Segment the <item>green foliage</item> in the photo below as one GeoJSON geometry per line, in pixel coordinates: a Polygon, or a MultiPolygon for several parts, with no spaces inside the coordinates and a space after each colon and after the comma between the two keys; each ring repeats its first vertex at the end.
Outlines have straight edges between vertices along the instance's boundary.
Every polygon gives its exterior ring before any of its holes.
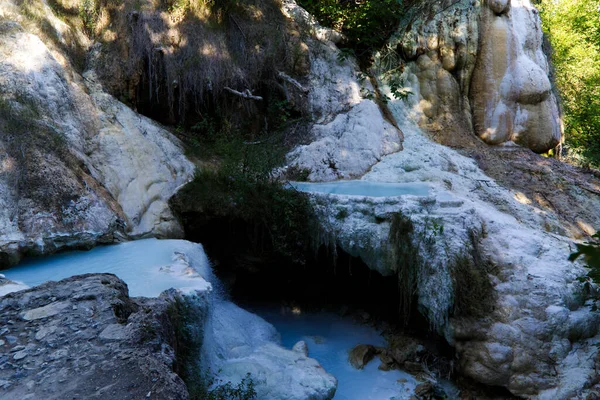
{"type": "Polygon", "coordinates": [[[307,168],[302,168],[296,165],[293,165],[287,168],[286,175],[287,179],[292,180],[290,181],[304,182],[308,181],[311,173],[311,170],[307,168]]]}
{"type": "Polygon", "coordinates": [[[372,69],[376,75],[380,77],[382,82],[386,84],[390,91],[391,95],[381,99],[384,102],[396,100],[406,100],[409,96],[413,94],[409,87],[407,87],[403,74],[404,70],[404,62],[398,53],[396,47],[391,45],[389,43],[381,48],[372,69]]]}
{"type": "Polygon", "coordinates": [[[539,5],[544,30],[548,37],[553,49],[552,59],[555,70],[555,81],[561,95],[564,114],[565,141],[569,157],[580,163],[600,167],[600,0],[543,0],[539,5]]]}
{"type": "Polygon", "coordinates": [[[292,121],[296,120],[294,113],[294,107],[288,100],[282,99],[284,100],[276,100],[269,102],[267,113],[267,117],[270,124],[269,128],[273,131],[279,131],[285,128],[286,125],[292,121]]]}
{"type": "Polygon", "coordinates": [[[592,240],[581,244],[577,244],[577,251],[573,253],[569,256],[569,260],[573,262],[580,257],[583,257],[590,271],[587,276],[593,281],[600,284],[600,232],[599,232],[592,236],[592,240]]]}
{"type": "MultiPolygon", "coordinates": [[[[273,254],[277,257],[283,257],[296,263],[303,263],[310,237],[310,225],[313,220],[312,208],[307,195],[287,188],[274,174],[274,169],[284,161],[285,150],[278,135],[265,135],[245,140],[237,130],[227,128],[214,133],[211,137],[212,142],[205,141],[200,144],[210,147],[207,151],[217,158],[211,167],[200,169],[192,182],[185,187],[181,194],[183,201],[189,204],[193,203],[202,214],[202,218],[226,220],[237,226],[244,225],[248,230],[247,236],[228,239],[249,241],[251,248],[260,255],[273,254]]],[[[210,132],[214,125],[208,122],[203,124],[210,132]]]]}
{"type": "Polygon", "coordinates": [[[231,12],[233,8],[239,4],[239,0],[165,0],[165,7],[169,13],[178,13],[185,14],[194,10],[201,9],[209,9],[213,12],[217,13],[221,12],[226,13],[231,12]]]}
{"type": "Polygon", "coordinates": [[[393,97],[394,98],[389,100],[406,100],[411,93],[412,95],[412,91],[406,87],[405,81],[401,75],[394,73],[396,71],[390,71],[382,76],[384,80],[387,84],[393,97]]]}
{"type": "Polygon", "coordinates": [[[83,28],[85,32],[88,36],[93,36],[96,23],[98,19],[98,11],[97,6],[95,0],[82,0],[79,6],[79,15],[81,19],[83,28]]]}
{"type": "MultiPolygon", "coordinates": [[[[346,46],[354,51],[359,59],[366,63],[370,62],[370,57],[374,51],[381,47],[396,29],[402,14],[401,0],[365,0],[361,1],[349,0],[301,0],[300,4],[316,17],[321,24],[332,28],[344,34],[347,39],[346,46]]],[[[341,57],[347,57],[351,52],[342,53],[341,57]]]]}
{"type": "MultiPolygon", "coordinates": [[[[231,382],[223,383],[219,381],[216,386],[209,390],[205,397],[200,398],[197,400],[255,400],[257,394],[255,389],[255,385],[249,372],[238,385],[233,385],[231,382]]],[[[209,386],[213,386],[213,380],[209,386]]]]}

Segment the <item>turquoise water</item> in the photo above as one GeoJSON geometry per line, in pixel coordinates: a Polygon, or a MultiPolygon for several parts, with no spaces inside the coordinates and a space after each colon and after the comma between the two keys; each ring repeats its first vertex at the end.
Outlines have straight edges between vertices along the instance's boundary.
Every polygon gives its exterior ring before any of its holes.
{"type": "Polygon", "coordinates": [[[108,246],[98,247],[88,251],[71,251],[51,256],[29,259],[14,267],[1,272],[9,279],[30,286],[35,286],[48,281],[56,281],[76,275],[91,273],[113,273],[127,283],[131,296],[157,297],[161,292],[170,288],[180,288],[195,287],[200,284],[199,279],[180,273],[166,273],[162,267],[167,267],[172,264],[177,257],[177,253],[185,253],[193,267],[208,279],[210,272],[208,260],[201,245],[181,240],[168,240],[146,239],[108,246]]]}
{"type": "Polygon", "coordinates": [[[305,192],[321,193],[341,195],[351,195],[373,197],[391,197],[408,195],[421,196],[428,196],[430,189],[427,184],[419,183],[391,183],[354,180],[350,181],[338,181],[322,183],[302,182],[290,182],[290,186],[300,191],[305,192]]]}
{"type": "MultiPolygon", "coordinates": [[[[95,248],[89,251],[74,251],[46,257],[27,260],[18,266],[1,272],[10,280],[21,282],[29,286],[35,286],[50,280],[56,281],[75,275],[90,273],[113,273],[128,284],[131,296],[155,297],[168,288],[195,288],[206,283],[203,279],[183,273],[183,269],[174,268],[184,256],[189,264],[211,283],[218,284],[210,269],[210,265],[201,245],[181,240],[167,240],[148,239],[95,248]]],[[[259,309],[257,314],[273,325],[281,336],[281,344],[290,350],[300,339],[308,343],[309,357],[317,359],[325,370],[339,379],[335,400],[368,400],[409,399],[416,384],[414,377],[402,371],[380,371],[377,357],[362,370],[356,370],[348,362],[348,352],[357,344],[371,344],[377,346],[385,346],[385,341],[376,329],[356,323],[349,319],[326,313],[309,314],[303,313],[282,313],[272,309],[259,309]]],[[[271,328],[259,318],[240,318],[241,312],[250,315],[229,302],[217,302],[227,307],[216,307],[215,312],[222,314],[220,319],[232,320],[228,325],[232,331],[219,333],[233,336],[239,329],[249,334],[252,344],[257,341],[269,341],[271,328]]]]}
{"type": "Polygon", "coordinates": [[[351,366],[348,360],[349,351],[359,344],[371,344],[377,346],[386,346],[385,340],[375,328],[356,323],[348,318],[343,318],[333,313],[286,313],[271,309],[256,309],[256,313],[275,326],[281,336],[283,346],[290,349],[299,341],[303,340],[307,343],[309,351],[309,357],[314,358],[331,374],[338,378],[338,387],[334,400],[367,400],[410,399],[417,382],[413,376],[405,372],[396,370],[390,371],[382,371],[378,369],[380,363],[377,357],[373,360],[362,370],[358,370],[351,366]]]}

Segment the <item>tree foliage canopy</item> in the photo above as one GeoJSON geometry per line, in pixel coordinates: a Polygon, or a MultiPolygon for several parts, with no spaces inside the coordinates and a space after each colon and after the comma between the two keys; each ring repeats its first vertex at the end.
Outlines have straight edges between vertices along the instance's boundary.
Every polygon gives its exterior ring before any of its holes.
{"type": "Polygon", "coordinates": [[[383,45],[397,27],[403,10],[402,6],[403,0],[300,0],[299,3],[316,18],[323,25],[334,29],[344,34],[347,39],[346,47],[354,51],[361,62],[367,61],[373,52],[383,45]]]}
{"type": "Polygon", "coordinates": [[[552,59],[555,70],[555,82],[561,94],[564,116],[566,145],[572,157],[586,165],[600,166],[600,0],[543,0],[538,4],[543,24],[543,28],[549,39],[553,49],[552,59]]]}

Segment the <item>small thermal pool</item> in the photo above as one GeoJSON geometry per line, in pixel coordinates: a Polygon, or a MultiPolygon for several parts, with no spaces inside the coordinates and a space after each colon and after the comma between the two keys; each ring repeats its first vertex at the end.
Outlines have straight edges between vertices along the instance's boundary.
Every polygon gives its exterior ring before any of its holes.
{"type": "Polygon", "coordinates": [[[2,271],[6,278],[32,287],[48,281],[56,281],[76,275],[91,273],[113,273],[127,283],[131,296],[157,297],[161,292],[170,288],[193,288],[200,289],[208,285],[206,281],[195,274],[191,275],[182,269],[177,269],[177,254],[184,255],[189,258],[190,264],[206,278],[209,270],[209,263],[201,245],[181,240],[168,240],[147,239],[96,248],[88,251],[71,251],[51,256],[28,259],[15,267],[2,271]]]}
{"type": "Polygon", "coordinates": [[[429,196],[430,187],[426,184],[422,183],[391,183],[355,180],[348,181],[338,181],[321,183],[303,182],[289,182],[290,186],[300,191],[340,195],[348,195],[374,197],[392,197],[409,195],[418,196],[429,196]]]}
{"type": "Polygon", "coordinates": [[[314,358],[331,374],[337,378],[338,386],[334,400],[402,400],[410,398],[417,383],[414,377],[408,373],[396,370],[390,371],[382,371],[378,369],[380,363],[377,357],[361,370],[354,369],[348,361],[348,352],[358,344],[371,344],[377,346],[386,346],[385,340],[375,328],[355,323],[350,318],[344,318],[332,313],[284,313],[273,309],[260,308],[252,310],[276,327],[281,336],[283,346],[290,349],[301,339],[308,344],[309,357],[314,358]]]}

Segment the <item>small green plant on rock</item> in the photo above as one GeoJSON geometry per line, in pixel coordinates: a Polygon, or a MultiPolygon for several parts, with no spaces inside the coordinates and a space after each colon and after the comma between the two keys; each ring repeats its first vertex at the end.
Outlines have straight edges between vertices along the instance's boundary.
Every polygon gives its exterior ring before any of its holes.
{"type": "Polygon", "coordinates": [[[79,7],[79,15],[81,19],[83,28],[85,32],[88,36],[93,36],[95,26],[98,19],[98,11],[97,6],[95,0],[82,0],[79,7]]]}
{"type": "Polygon", "coordinates": [[[285,172],[286,178],[292,181],[303,182],[308,181],[311,173],[311,170],[307,168],[303,168],[296,165],[290,165],[285,172]]]}
{"type": "Polygon", "coordinates": [[[224,383],[218,380],[215,387],[213,378],[209,380],[211,388],[207,393],[206,397],[202,397],[202,400],[255,400],[257,393],[255,389],[255,384],[249,372],[236,386],[230,382],[224,383]]]}
{"type": "Polygon", "coordinates": [[[600,232],[598,232],[594,235],[593,235],[590,241],[576,245],[577,251],[573,253],[569,256],[569,261],[573,262],[582,256],[587,265],[590,270],[587,275],[593,282],[600,283],[600,232]]]}

